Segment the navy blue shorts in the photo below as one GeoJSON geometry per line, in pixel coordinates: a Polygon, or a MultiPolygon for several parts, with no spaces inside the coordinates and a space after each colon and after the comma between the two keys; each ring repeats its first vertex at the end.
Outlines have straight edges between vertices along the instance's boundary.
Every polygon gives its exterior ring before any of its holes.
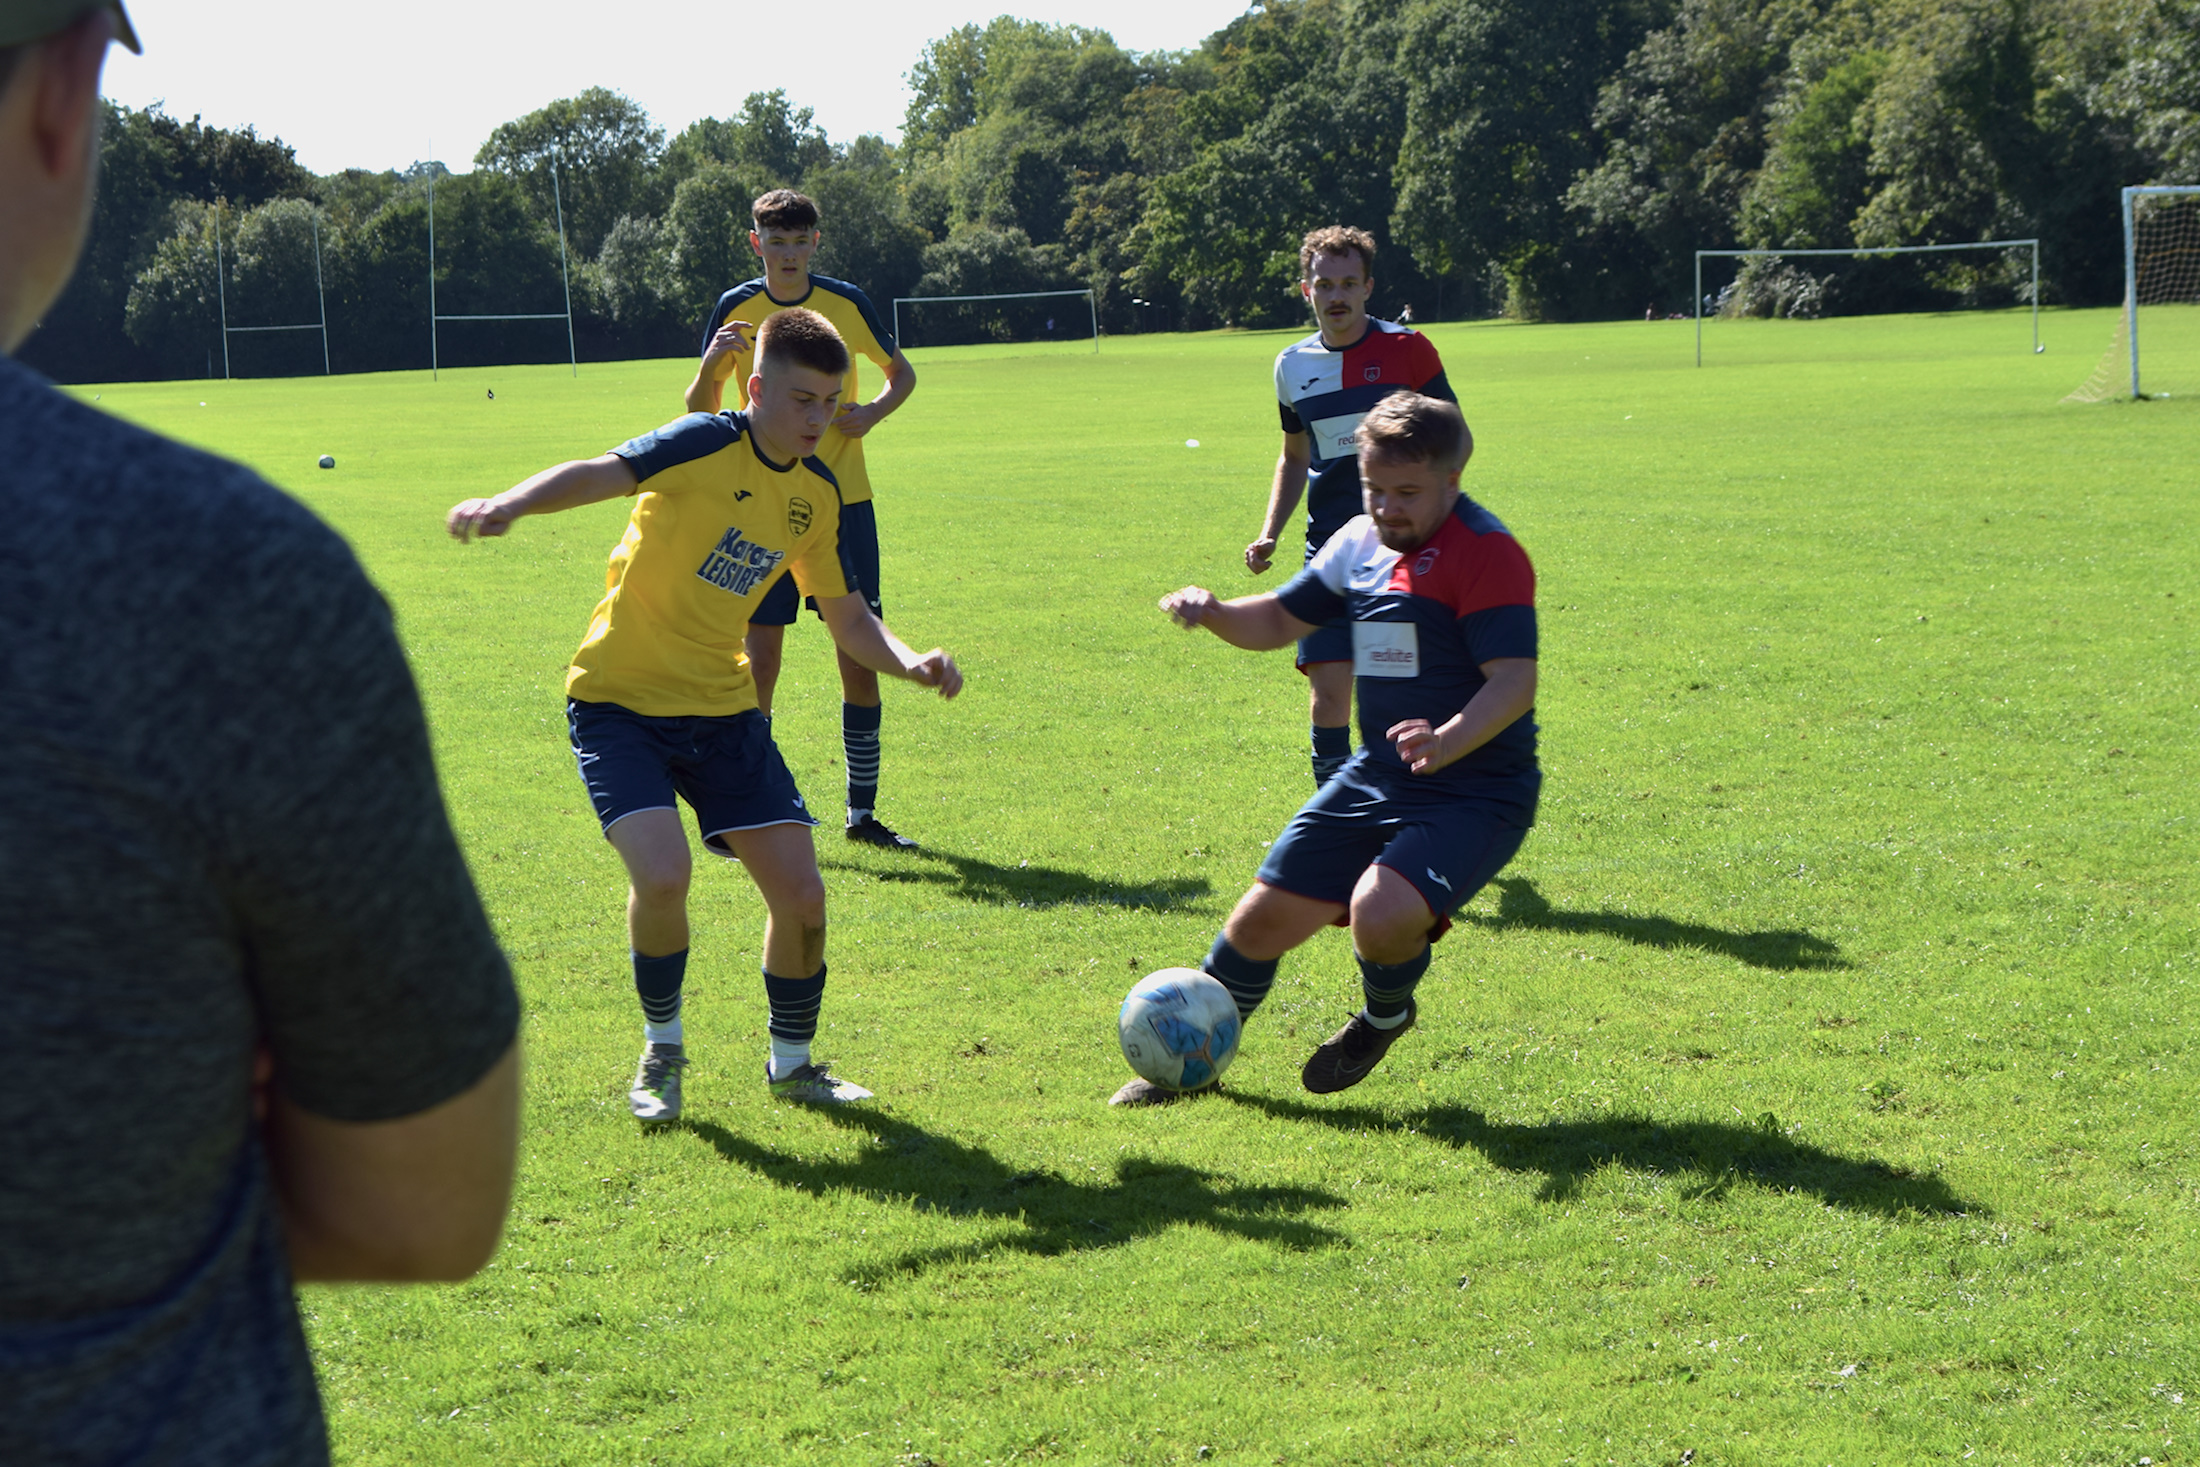
{"type": "MultiPolygon", "coordinates": [[[[874,615],[884,619],[879,586],[880,553],[874,506],[871,500],[841,506],[839,544],[843,573],[852,592],[861,596],[874,615]]],[[[752,624],[784,626],[794,623],[799,616],[798,590],[791,574],[783,574],[770,586],[750,618],[752,624]]],[[[816,598],[800,598],[800,604],[816,612],[816,598]]]]}
{"type": "Polygon", "coordinates": [[[651,809],[675,809],[675,794],[692,808],[706,848],[730,856],[723,834],[781,824],[816,825],[771,736],[769,720],[754,710],[730,716],[650,717],[612,703],[568,700],[569,730],[579,769],[603,829],[628,815],[651,809]]]}
{"type": "Polygon", "coordinates": [[[1260,883],[1315,900],[1348,905],[1360,877],[1373,864],[1388,867],[1407,879],[1425,899],[1439,933],[1449,925],[1449,915],[1486,885],[1515,856],[1533,823],[1540,779],[1492,782],[1488,791],[1417,790],[1398,776],[1378,776],[1368,769],[1364,750],[1299,811],[1270,850],[1257,875],[1260,883]]]}

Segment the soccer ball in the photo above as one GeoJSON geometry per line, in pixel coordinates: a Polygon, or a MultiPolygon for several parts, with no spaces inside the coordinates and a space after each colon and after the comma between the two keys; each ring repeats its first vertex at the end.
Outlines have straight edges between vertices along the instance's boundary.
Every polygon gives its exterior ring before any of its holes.
{"type": "Polygon", "coordinates": [[[1191,1091],[1213,1084],[1234,1058],[1242,1029],[1236,1005],[1223,983],[1197,969],[1169,968],[1153,973],[1136,984],[1124,1000],[1119,1017],[1119,1039],[1124,1056],[1140,1077],[1172,1091],[1191,1091]]]}
{"type": "Polygon", "coordinates": [[[318,466],[322,469],[332,469],[336,466],[336,462],[333,456],[324,454],[318,459],[318,466]]]}

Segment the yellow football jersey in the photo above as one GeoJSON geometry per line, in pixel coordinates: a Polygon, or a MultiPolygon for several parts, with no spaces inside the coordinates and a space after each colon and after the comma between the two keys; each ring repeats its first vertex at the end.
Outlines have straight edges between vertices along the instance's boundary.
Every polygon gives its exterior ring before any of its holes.
{"type": "MultiPolygon", "coordinates": [[[[800,306],[824,316],[841,335],[851,354],[851,364],[843,384],[841,403],[846,406],[860,405],[859,364],[867,358],[884,372],[896,352],[893,338],[862,291],[850,283],[812,274],[810,291],[799,301],[777,301],[769,294],[764,278],[750,280],[722,294],[704,326],[703,348],[730,319],[759,323],[779,311],[800,306]]],[[[863,457],[863,441],[829,428],[820,442],[818,456],[831,468],[840,484],[843,502],[856,503],[873,498],[863,457]]],[[[740,407],[747,408],[746,388],[753,369],[754,334],[749,335],[750,349],[737,354],[729,384],[740,407]]]]}
{"type": "Polygon", "coordinates": [[[839,558],[840,493],[833,472],[815,457],[781,467],[763,457],[743,413],[691,414],[613,450],[638,476],[637,498],[625,534],[608,561],[607,588],[568,672],[567,694],[581,701],[614,703],[654,717],[735,715],[758,706],[743,642],[751,612],[778,575],[791,572],[805,595],[836,598],[852,590],[839,558]]]}

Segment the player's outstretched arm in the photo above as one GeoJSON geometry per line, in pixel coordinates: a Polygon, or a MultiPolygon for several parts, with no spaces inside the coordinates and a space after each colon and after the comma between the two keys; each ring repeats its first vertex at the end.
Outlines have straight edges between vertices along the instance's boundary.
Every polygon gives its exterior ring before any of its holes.
{"type": "Polygon", "coordinates": [[[1433,773],[1482,746],[1533,708],[1537,684],[1537,660],[1530,658],[1507,658],[1480,664],[1486,682],[1461,712],[1436,728],[1421,718],[1402,722],[1385,731],[1401,758],[1414,774],[1433,773]]]}
{"type": "Polygon", "coordinates": [[[450,534],[463,542],[477,536],[486,538],[504,535],[515,521],[524,515],[550,513],[631,494],[639,483],[631,467],[615,454],[606,454],[594,459],[568,462],[543,471],[495,497],[464,500],[449,511],[445,523],[450,534]]]}
{"type": "Polygon", "coordinates": [[[905,645],[869,610],[860,597],[852,594],[838,597],[817,597],[818,610],[837,646],[852,659],[875,672],[908,680],[937,691],[944,698],[954,698],[962,689],[963,677],[951,656],[938,647],[920,655],[905,645]]]}
{"type": "Polygon", "coordinates": [[[1291,614],[1273,592],[1225,601],[1201,587],[1188,587],[1161,598],[1158,605],[1181,626],[1189,629],[1203,626],[1231,645],[1250,650],[1274,650],[1311,634],[1317,628],[1291,614]]]}
{"type": "Polygon", "coordinates": [[[1260,536],[1245,549],[1245,561],[1249,570],[1257,576],[1269,568],[1284,528],[1302,498],[1309,473],[1311,458],[1310,436],[1305,432],[1291,433],[1283,434],[1283,447],[1277,463],[1269,501],[1260,536]]]}

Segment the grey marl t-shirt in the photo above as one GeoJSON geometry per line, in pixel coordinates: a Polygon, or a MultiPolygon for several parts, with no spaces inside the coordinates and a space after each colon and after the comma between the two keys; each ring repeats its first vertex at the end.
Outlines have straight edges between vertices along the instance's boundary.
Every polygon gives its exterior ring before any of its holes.
{"type": "Polygon", "coordinates": [[[414,1115],[471,1087],[513,1041],[518,1001],[442,808],[419,702],[385,605],[343,543],[308,512],[243,469],[111,420],[0,357],[0,1287],[0,1461],[9,1464],[313,1464],[328,1460],[325,1434],[249,1089],[256,1045],[272,1054],[277,1085],[307,1111],[364,1122],[414,1115]]]}

